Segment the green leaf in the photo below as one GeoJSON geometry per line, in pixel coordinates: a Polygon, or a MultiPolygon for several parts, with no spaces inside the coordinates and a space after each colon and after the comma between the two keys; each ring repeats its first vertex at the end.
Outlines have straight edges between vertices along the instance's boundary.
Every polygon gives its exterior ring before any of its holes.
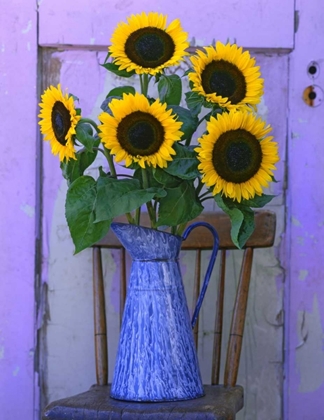
{"type": "Polygon", "coordinates": [[[153,175],[155,180],[161,184],[166,188],[173,188],[179,186],[183,181],[179,178],[174,176],[167,173],[164,169],[158,167],[154,169],[153,170],[153,175]]]}
{"type": "Polygon", "coordinates": [[[204,102],[204,98],[200,95],[198,93],[194,92],[190,91],[192,92],[187,92],[185,93],[186,101],[188,107],[194,117],[197,117],[198,115],[201,111],[202,106],[204,102]]]}
{"type": "Polygon", "coordinates": [[[164,75],[159,79],[158,86],[159,97],[161,101],[166,103],[169,105],[179,105],[181,100],[182,92],[182,84],[181,79],[178,75],[174,74],[169,76],[164,75]]]}
{"type": "Polygon", "coordinates": [[[179,106],[173,105],[169,107],[168,108],[168,109],[172,109],[174,113],[178,115],[178,120],[182,122],[183,123],[180,129],[184,134],[182,135],[181,140],[190,139],[197,129],[199,121],[197,117],[198,116],[193,116],[191,112],[187,109],[179,106]]]}
{"type": "Polygon", "coordinates": [[[94,223],[95,217],[96,198],[97,194],[96,189],[96,182],[91,176],[81,176],[73,182],[68,190],[66,198],[65,211],[66,218],[75,247],[75,254],[90,246],[102,238],[108,231],[112,220],[106,220],[99,223],[94,223]]]}
{"type": "Polygon", "coordinates": [[[90,124],[82,123],[78,123],[76,127],[76,136],[79,142],[84,145],[87,150],[87,151],[92,152],[95,140],[93,136],[92,135],[92,130],[91,125],[89,130],[89,125],[90,124]],[[89,131],[91,129],[91,132],[89,131]]]}
{"type": "MultiPolygon", "coordinates": [[[[80,150],[75,155],[76,159],[71,159],[66,162],[61,162],[61,168],[63,177],[67,180],[68,185],[70,185],[78,178],[83,175],[85,170],[93,163],[96,158],[97,154],[97,150],[93,150],[92,152],[89,152],[84,148],[80,150]]],[[[94,145],[95,147],[99,146],[100,139],[96,139],[94,145]]]]}
{"type": "Polygon", "coordinates": [[[71,93],[69,93],[68,96],[73,98],[73,101],[78,102],[79,102],[79,98],[71,93]]]}
{"type": "Polygon", "coordinates": [[[128,94],[132,94],[135,95],[135,88],[132,86],[122,86],[113,89],[108,93],[107,98],[110,97],[118,97],[122,98],[122,97],[124,93],[128,94]]]}
{"type": "Polygon", "coordinates": [[[198,166],[199,162],[197,158],[197,154],[193,149],[193,147],[183,145],[178,143],[174,143],[173,147],[177,154],[173,156],[173,159],[164,170],[169,174],[180,178],[186,180],[194,179],[198,177],[200,173],[198,170],[198,166]]]}
{"type": "Polygon", "coordinates": [[[252,199],[247,200],[243,199],[242,198],[241,204],[248,207],[257,208],[261,208],[263,207],[271,201],[275,196],[276,195],[270,195],[262,194],[261,196],[255,195],[256,196],[252,199]]]}
{"type": "Polygon", "coordinates": [[[104,64],[107,63],[108,60],[111,55],[111,51],[110,53],[109,50],[105,58],[104,63],[104,64]]]}
{"type": "Polygon", "coordinates": [[[136,179],[119,179],[106,177],[102,178],[98,178],[96,213],[96,222],[113,219],[115,217],[132,211],[136,209],[153,198],[157,194],[157,190],[154,188],[148,191],[140,188],[140,182],[136,179]]]}
{"type": "Polygon", "coordinates": [[[182,77],[187,77],[190,72],[191,74],[194,70],[192,68],[188,68],[184,73],[182,77]]]}
{"type": "Polygon", "coordinates": [[[153,198],[160,198],[165,197],[167,193],[166,192],[164,188],[151,187],[144,190],[148,193],[152,193],[154,194],[153,198]]]}
{"type": "Polygon", "coordinates": [[[106,98],[102,103],[100,107],[102,110],[110,115],[112,115],[112,113],[109,107],[110,102],[115,98],[118,99],[120,99],[120,97],[109,96],[111,97],[106,98]]]}
{"type": "Polygon", "coordinates": [[[223,197],[218,193],[214,198],[219,207],[226,213],[229,215],[231,222],[231,237],[234,244],[240,249],[244,246],[246,242],[253,232],[255,227],[254,220],[254,212],[250,208],[243,205],[225,197],[223,197]]]}
{"type": "Polygon", "coordinates": [[[197,217],[202,211],[203,207],[197,198],[194,186],[192,182],[183,181],[178,187],[166,189],[167,195],[160,200],[159,211],[157,226],[175,226],[179,224],[185,223],[197,217]]]}
{"type": "Polygon", "coordinates": [[[123,77],[128,78],[134,75],[135,73],[135,71],[128,72],[125,70],[119,70],[119,66],[112,62],[110,63],[106,63],[101,66],[105,68],[109,71],[120,77],[123,77]]]}

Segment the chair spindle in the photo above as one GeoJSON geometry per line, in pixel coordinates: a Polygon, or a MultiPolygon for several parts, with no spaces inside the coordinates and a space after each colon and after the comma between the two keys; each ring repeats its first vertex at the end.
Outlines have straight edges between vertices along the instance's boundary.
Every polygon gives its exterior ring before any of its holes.
{"type": "Polygon", "coordinates": [[[94,245],[93,250],[93,284],[94,306],[94,326],[95,348],[96,380],[98,385],[106,385],[108,382],[108,359],[107,336],[106,320],[105,301],[104,286],[102,265],[101,248],[94,245]]]}
{"type": "MultiPolygon", "coordinates": [[[[194,284],[193,299],[193,303],[192,312],[194,312],[196,306],[200,291],[200,287],[201,265],[201,250],[199,249],[197,250],[196,251],[196,258],[195,271],[194,284]]],[[[194,337],[194,341],[196,349],[197,349],[198,345],[198,335],[199,317],[198,315],[197,321],[194,327],[193,333],[194,337]]]]}
{"type": "Polygon", "coordinates": [[[252,265],[253,255],[253,248],[250,247],[245,249],[241,269],[234,308],[230,333],[227,354],[225,369],[224,382],[224,386],[235,386],[237,378],[240,358],[243,336],[247,305],[248,296],[252,265]]]}

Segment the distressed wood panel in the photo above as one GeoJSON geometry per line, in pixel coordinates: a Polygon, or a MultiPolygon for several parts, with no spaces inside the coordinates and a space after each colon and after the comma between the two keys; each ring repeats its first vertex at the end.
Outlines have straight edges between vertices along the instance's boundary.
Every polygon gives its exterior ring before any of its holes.
{"type": "Polygon", "coordinates": [[[286,407],[285,414],[287,419],[294,418],[312,420],[316,420],[324,417],[324,352],[323,348],[324,338],[324,267],[323,263],[324,247],[324,215],[323,211],[324,195],[323,183],[324,169],[323,139],[324,123],[324,50],[322,41],[324,34],[324,13],[321,0],[311,1],[299,0],[295,3],[299,18],[299,25],[296,34],[296,47],[290,57],[290,94],[289,105],[290,111],[288,189],[288,211],[287,266],[289,282],[287,290],[286,367],[286,407]],[[309,107],[303,100],[303,93],[306,87],[316,84],[317,101],[318,107],[309,107]],[[313,61],[318,63],[317,72],[312,75],[306,70],[313,61]]]}
{"type": "MultiPolygon", "coordinates": [[[[44,362],[46,400],[50,401],[84,391],[95,382],[93,335],[92,280],[91,251],[87,250],[73,257],[73,247],[64,216],[66,185],[60,173],[58,160],[52,156],[47,143],[44,147],[44,229],[47,233],[47,246],[45,250],[47,262],[48,299],[50,319],[47,324],[46,339],[46,358],[44,362]]],[[[284,230],[284,209],[282,193],[284,188],[285,146],[287,131],[286,113],[287,105],[287,91],[288,55],[257,55],[257,59],[262,68],[265,81],[265,94],[259,109],[260,114],[273,126],[273,133],[279,142],[282,159],[275,177],[282,181],[272,186],[270,192],[278,194],[271,207],[278,217],[276,247],[256,252],[251,284],[251,289],[239,383],[245,387],[245,407],[237,419],[254,420],[279,420],[281,415],[282,359],[282,276],[281,263],[277,257],[281,236],[284,230]]],[[[43,62],[44,84],[61,82],[62,86],[79,97],[83,115],[95,118],[106,93],[113,87],[118,86],[120,82],[99,66],[105,56],[105,52],[85,51],[65,51],[45,50],[43,62]]],[[[108,328],[113,339],[110,348],[109,372],[113,372],[115,354],[117,350],[119,321],[119,253],[106,251],[103,256],[107,295],[106,303],[109,320],[108,328]]],[[[215,309],[216,282],[210,285],[201,317],[203,332],[199,338],[199,356],[204,383],[210,383],[211,335],[210,314],[215,309]]],[[[233,279],[226,288],[226,306],[232,305],[235,285],[238,277],[238,266],[241,256],[240,251],[229,254],[231,271],[229,275],[233,279]]],[[[182,255],[181,263],[189,302],[191,302],[192,256],[187,252],[182,255]]],[[[225,334],[229,327],[230,312],[227,314],[225,334]]],[[[95,174],[96,168],[92,168],[88,171],[95,174]]],[[[209,257],[207,251],[203,261],[209,257]]]]}
{"type": "MultiPolygon", "coordinates": [[[[238,44],[248,48],[292,49],[294,32],[294,0],[258,0],[240,1],[236,0],[218,1],[202,0],[190,3],[186,0],[177,0],[176,8],[173,1],[155,0],[153,10],[168,15],[169,19],[180,18],[185,30],[189,32],[192,45],[209,45],[215,38],[224,42],[228,39],[236,40],[238,44]]],[[[46,46],[62,45],[85,46],[106,46],[109,42],[113,28],[121,21],[131,14],[152,11],[152,0],[138,0],[134,1],[116,0],[105,1],[101,0],[81,0],[77,2],[67,2],[63,0],[47,0],[39,3],[40,22],[39,29],[39,40],[41,45],[46,46]]]]}
{"type": "Polygon", "coordinates": [[[35,180],[37,151],[36,107],[37,99],[37,18],[34,3],[18,1],[1,4],[0,23],[0,104],[1,126],[0,142],[1,146],[0,169],[0,235],[1,241],[0,264],[0,417],[4,419],[34,419],[34,411],[37,407],[38,391],[34,367],[36,354],[35,341],[35,229],[37,221],[35,180]]]}

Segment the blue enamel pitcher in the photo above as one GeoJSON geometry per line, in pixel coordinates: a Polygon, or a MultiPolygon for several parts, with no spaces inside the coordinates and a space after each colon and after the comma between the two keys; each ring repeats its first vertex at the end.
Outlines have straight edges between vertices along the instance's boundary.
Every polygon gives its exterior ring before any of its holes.
{"type": "Polygon", "coordinates": [[[172,401],[192,399],[203,396],[204,392],[192,333],[206,290],[215,261],[218,248],[218,236],[216,230],[210,225],[204,222],[198,222],[189,226],[181,237],[164,232],[129,224],[112,223],[112,229],[132,258],[132,263],[124,311],[113,380],[111,388],[111,397],[119,400],[138,401],[172,401]],[[206,226],[214,235],[214,246],[208,268],[192,319],[190,318],[178,260],[182,242],[196,226],[206,226]]]}

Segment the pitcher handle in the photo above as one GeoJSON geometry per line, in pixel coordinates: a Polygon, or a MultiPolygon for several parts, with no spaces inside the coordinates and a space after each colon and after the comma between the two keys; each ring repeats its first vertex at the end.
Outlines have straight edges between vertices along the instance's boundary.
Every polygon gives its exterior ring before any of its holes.
{"type": "Polygon", "coordinates": [[[199,313],[209,282],[211,275],[216,259],[219,246],[219,239],[218,234],[216,230],[213,226],[206,222],[195,222],[188,227],[184,232],[182,237],[185,241],[193,229],[197,227],[202,226],[206,227],[212,234],[214,238],[214,243],[211,256],[207,270],[205,276],[202,288],[196,304],[191,323],[193,329],[196,323],[199,313]]]}

